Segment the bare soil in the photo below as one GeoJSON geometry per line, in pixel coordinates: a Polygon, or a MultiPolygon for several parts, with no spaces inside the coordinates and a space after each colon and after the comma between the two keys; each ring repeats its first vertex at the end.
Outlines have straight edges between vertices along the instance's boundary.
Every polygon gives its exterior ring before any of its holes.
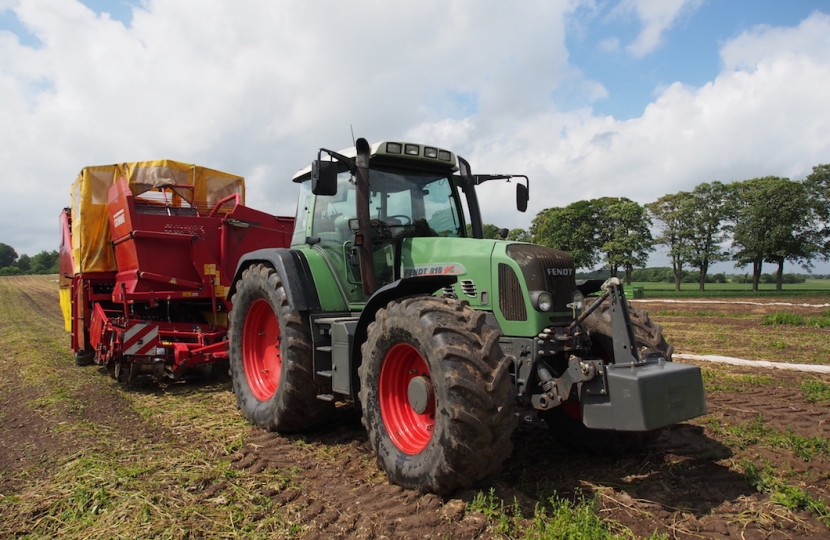
{"type": "MultiPolygon", "coordinates": [[[[761,419],[768,428],[826,440],[830,435],[828,403],[806,403],[800,386],[805,377],[801,373],[724,368],[730,374],[774,375],[772,384],[737,383],[730,390],[707,391],[708,415],[667,429],[642,452],[622,457],[578,455],[553,443],[542,423],[531,421],[522,423],[513,436],[514,452],[499,475],[477,489],[462,491],[447,499],[391,486],[377,469],[356,409],[350,405],[338,407],[334,422],[318,431],[286,437],[249,428],[240,449],[228,457],[240,474],[255,475],[281,470],[292,480],[264,491],[299,526],[296,535],[307,538],[499,538],[485,514],[469,511],[468,505],[480,490],[492,490],[509,508],[516,500],[524,517],[532,517],[536,502],[554,494],[567,498],[596,497],[599,515],[629,528],[638,537],[660,532],[672,538],[830,538],[829,528],[809,511],[790,511],[753,487],[743,473],[741,462],[768,464],[815,499],[830,500],[830,461],[826,452],[805,461],[786,448],[771,448],[762,441],[739,445],[717,426],[740,426],[761,419]]],[[[45,416],[38,414],[38,389],[29,384],[18,368],[26,358],[0,356],[4,378],[0,390],[0,499],[17,495],[25,485],[49,476],[56,463],[90,443],[81,436],[67,436],[66,424],[92,423],[109,427],[113,437],[130,438],[139,443],[163,439],[183,447],[208,443],[191,434],[168,430],[143,419],[97,367],[75,367],[68,349],[55,364],[58,376],[87,380],[72,392],[74,406],[45,416]]],[[[63,327],[55,287],[21,280],[17,285],[27,290],[20,300],[30,307],[31,321],[60,336],[63,327]]],[[[0,522],[11,522],[17,517],[5,514],[0,503],[0,522]]],[[[210,487],[211,497],[222,496],[222,484],[210,487]]],[[[737,332],[744,319],[724,319],[726,325],[734,321],[737,332]]],[[[671,309],[661,305],[637,305],[651,310],[671,309]]],[[[230,393],[230,381],[220,381],[230,393]]],[[[180,486],[170,485],[162,489],[179,490],[180,486]]],[[[809,375],[828,383],[830,379],[809,375]]]]}

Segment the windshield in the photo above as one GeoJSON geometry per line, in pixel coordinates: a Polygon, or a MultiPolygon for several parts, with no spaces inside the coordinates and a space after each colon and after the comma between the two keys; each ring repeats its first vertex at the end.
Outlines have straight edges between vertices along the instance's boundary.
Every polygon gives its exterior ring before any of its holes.
{"type": "MultiPolygon", "coordinates": [[[[397,237],[436,236],[463,236],[463,224],[459,215],[457,195],[453,188],[451,179],[445,176],[425,175],[404,175],[372,170],[370,174],[370,218],[375,229],[380,228],[384,236],[397,237]]],[[[312,235],[341,242],[350,240],[353,233],[349,230],[349,221],[356,218],[356,203],[355,178],[348,172],[341,172],[338,177],[338,190],[335,196],[317,196],[315,204],[312,226],[312,235]]]]}

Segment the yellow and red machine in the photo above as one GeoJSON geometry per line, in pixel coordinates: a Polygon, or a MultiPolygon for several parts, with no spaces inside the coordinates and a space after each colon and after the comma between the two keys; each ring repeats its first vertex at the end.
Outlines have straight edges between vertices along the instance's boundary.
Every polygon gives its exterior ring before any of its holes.
{"type": "Polygon", "coordinates": [[[141,374],[178,378],[189,372],[201,372],[217,360],[227,358],[227,315],[231,306],[226,297],[240,256],[262,248],[289,245],[295,219],[271,215],[246,207],[243,177],[178,161],[161,160],[89,167],[83,168],[72,187],[72,205],[61,213],[62,240],[60,249],[61,303],[77,364],[106,364],[121,381],[128,381],[141,374]]]}

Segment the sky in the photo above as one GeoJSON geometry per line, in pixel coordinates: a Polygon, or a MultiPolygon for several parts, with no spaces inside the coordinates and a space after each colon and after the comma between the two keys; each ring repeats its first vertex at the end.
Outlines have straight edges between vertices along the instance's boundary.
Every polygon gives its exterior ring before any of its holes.
{"type": "MultiPolygon", "coordinates": [[[[370,141],[403,140],[445,147],[468,159],[475,173],[528,174],[532,201],[524,215],[502,201],[514,199],[512,184],[489,182],[478,193],[485,222],[525,229],[540,210],[604,196],[627,197],[643,204],[707,181],[730,182],[771,175],[800,180],[830,157],[830,2],[814,0],[533,0],[305,1],[209,0],[0,0],[0,184],[5,199],[0,217],[0,241],[28,255],[57,248],[59,211],[70,203],[69,187],[83,166],[170,158],[246,176],[248,206],[279,215],[293,215],[297,190],[290,177],[314,159],[320,147],[339,149],[352,145],[352,134],[370,141]]],[[[649,265],[668,265],[658,249],[649,265]]],[[[830,274],[830,264],[817,264],[815,271],[830,274]]],[[[729,263],[717,271],[737,272],[729,263]]]]}

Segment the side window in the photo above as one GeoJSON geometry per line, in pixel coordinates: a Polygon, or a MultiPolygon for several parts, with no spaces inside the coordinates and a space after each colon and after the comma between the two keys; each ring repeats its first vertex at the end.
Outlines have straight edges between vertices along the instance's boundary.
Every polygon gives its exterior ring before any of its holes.
{"type": "Polygon", "coordinates": [[[460,228],[461,224],[457,211],[456,203],[449,180],[444,177],[425,186],[423,192],[423,201],[426,219],[431,229],[441,236],[457,237],[462,236],[460,228]]]}
{"type": "Polygon", "coordinates": [[[356,217],[355,202],[356,197],[354,181],[349,172],[341,172],[338,176],[338,186],[337,193],[332,196],[317,196],[314,202],[312,225],[312,235],[320,237],[323,242],[331,242],[342,243],[352,236],[347,223],[356,217]]]}
{"type": "Polygon", "coordinates": [[[300,190],[298,198],[298,202],[297,211],[295,219],[294,230],[291,242],[292,246],[301,245],[305,243],[307,233],[306,232],[307,217],[308,213],[311,194],[311,181],[306,181],[300,184],[300,190]]]}

